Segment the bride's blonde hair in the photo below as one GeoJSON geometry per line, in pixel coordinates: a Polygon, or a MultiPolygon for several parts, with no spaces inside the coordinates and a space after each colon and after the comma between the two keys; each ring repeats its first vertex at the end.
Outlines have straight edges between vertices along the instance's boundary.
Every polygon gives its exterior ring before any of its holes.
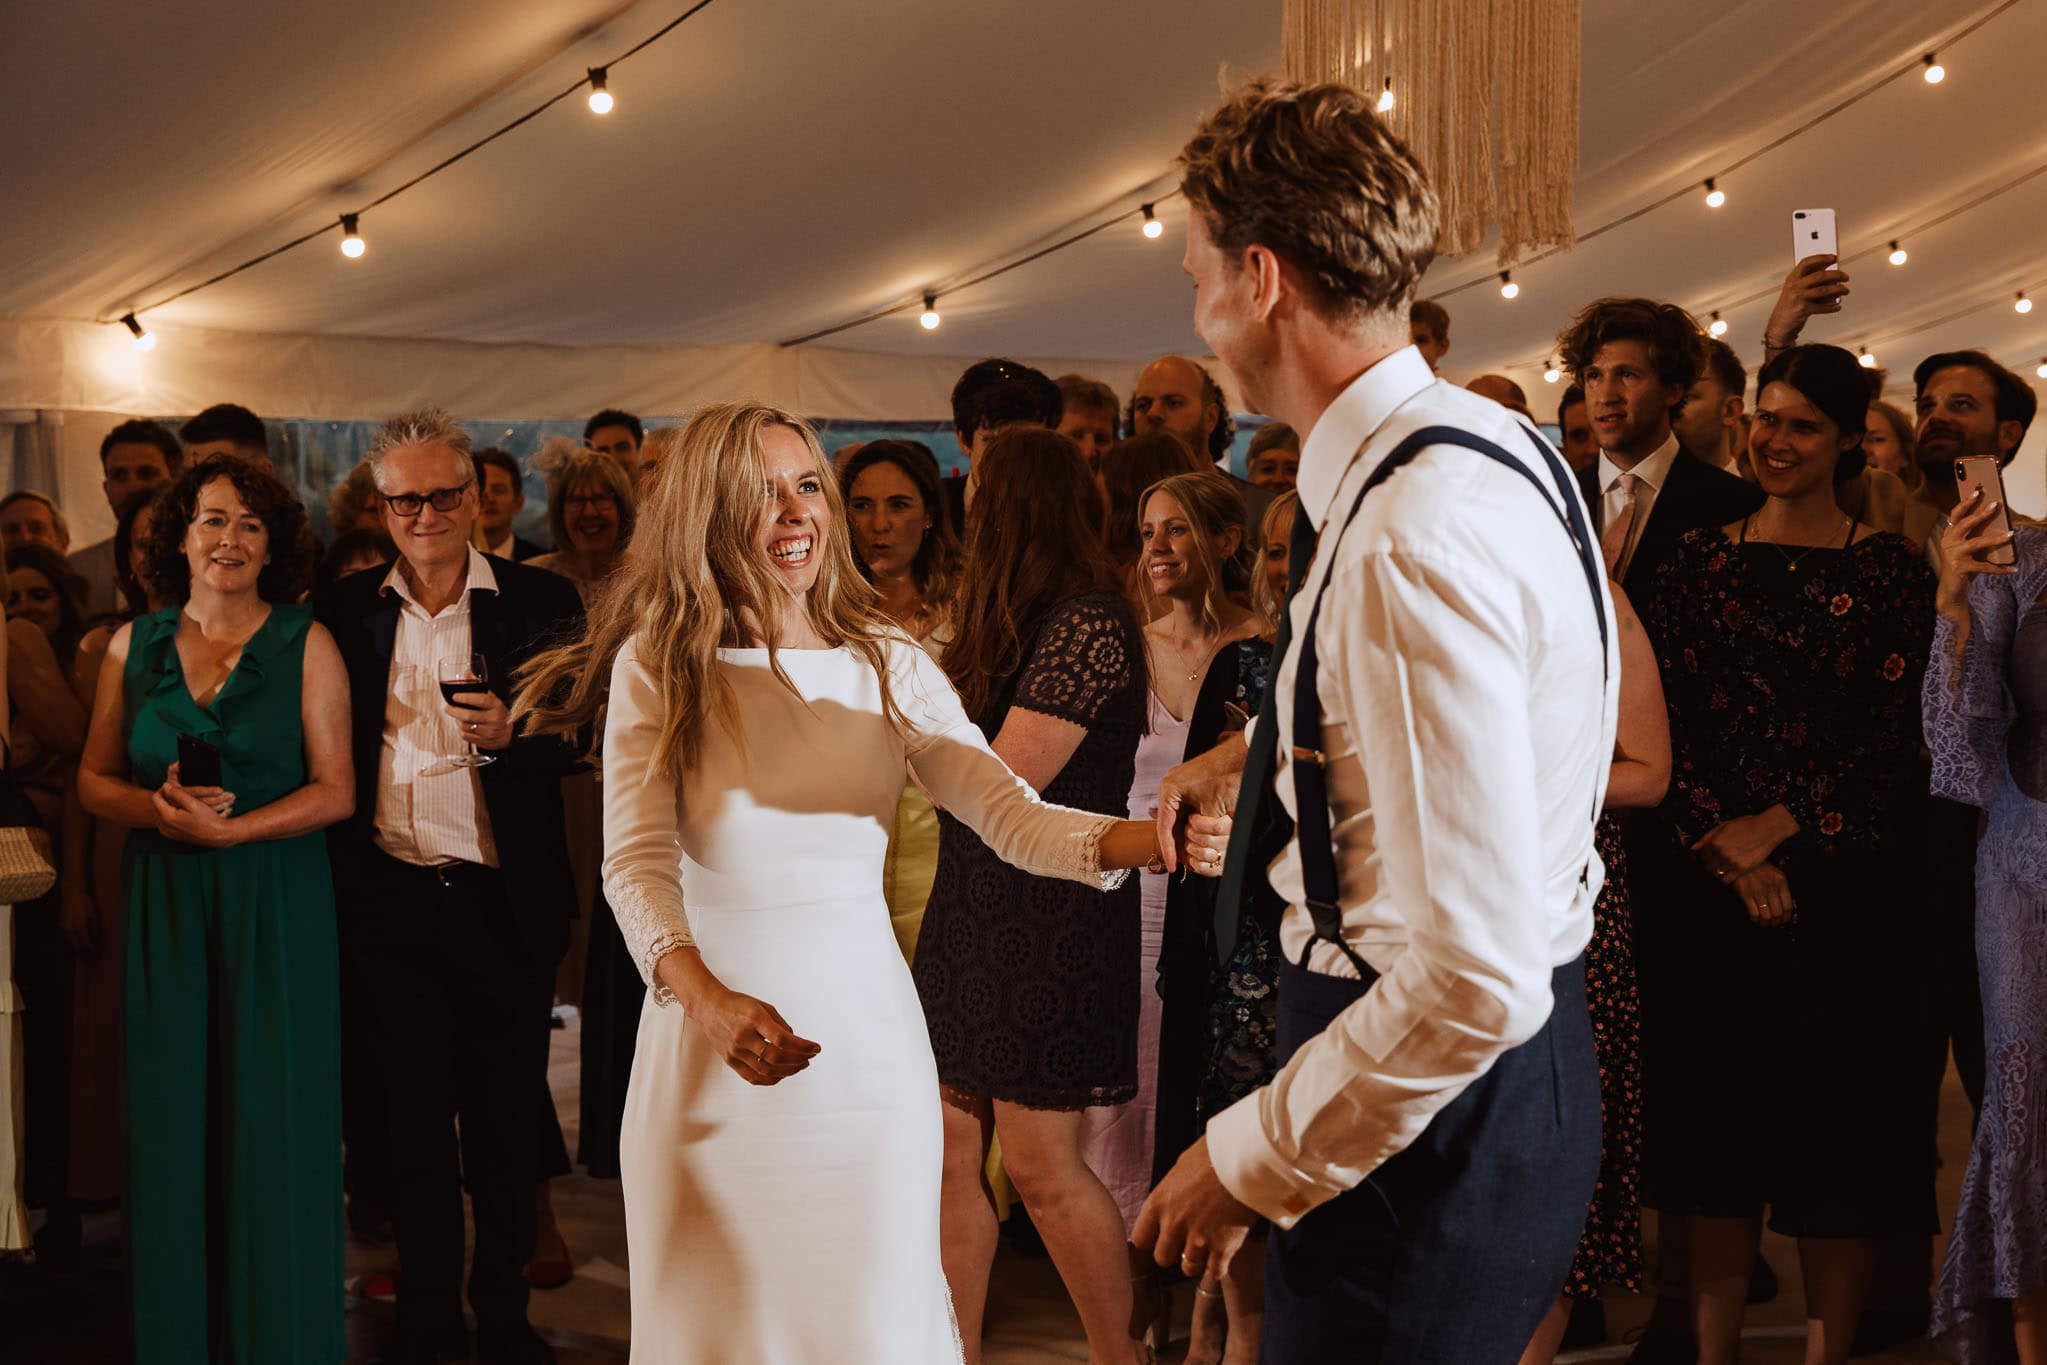
{"type": "Polygon", "coordinates": [[[780,426],[798,434],[809,452],[831,517],[820,546],[819,574],[808,596],[809,622],[829,647],[848,647],[875,667],[885,718],[900,733],[904,722],[889,685],[886,637],[899,633],[879,609],[877,595],[855,567],[841,494],[815,434],[800,417],[756,402],[707,407],[689,420],[658,467],[624,558],[592,604],[584,639],[537,654],[523,669],[514,711],[534,734],[572,734],[593,721],[608,692],[612,663],[627,640],[637,637],[636,656],[652,675],[663,708],[653,772],[679,781],[701,758],[706,724],[714,721],[739,740],[736,696],[717,666],[719,648],[766,645],[770,670],[794,694],[797,690],[780,665],[776,648],[786,612],[799,609],[761,549],[774,506],[764,447],[765,433],[780,426]]]}

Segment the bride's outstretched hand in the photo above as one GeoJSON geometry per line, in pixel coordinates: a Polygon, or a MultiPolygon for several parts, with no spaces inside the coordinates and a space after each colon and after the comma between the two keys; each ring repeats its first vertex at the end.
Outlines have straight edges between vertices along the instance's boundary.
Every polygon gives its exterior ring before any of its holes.
{"type": "Polygon", "coordinates": [[[776,1009],[761,1000],[721,987],[690,1008],[690,1016],[725,1061],[739,1075],[753,1085],[772,1085],[805,1069],[820,1052],[820,1045],[796,1035],[776,1009]]]}

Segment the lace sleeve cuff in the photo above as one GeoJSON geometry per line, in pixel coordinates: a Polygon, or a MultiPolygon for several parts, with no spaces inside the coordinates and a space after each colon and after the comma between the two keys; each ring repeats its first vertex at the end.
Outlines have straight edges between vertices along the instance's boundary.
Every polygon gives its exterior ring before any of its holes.
{"type": "Polygon", "coordinates": [[[1101,842],[1118,822],[1112,817],[1103,817],[1080,835],[1080,859],[1075,879],[1090,882],[1104,892],[1118,889],[1130,875],[1128,869],[1103,870],[1101,863],[1101,842]]]}
{"type": "Polygon", "coordinates": [[[604,890],[624,941],[657,1006],[675,1004],[673,993],[660,983],[655,973],[656,964],[670,951],[693,944],[680,898],[658,897],[644,887],[618,879],[607,879],[604,890]]]}

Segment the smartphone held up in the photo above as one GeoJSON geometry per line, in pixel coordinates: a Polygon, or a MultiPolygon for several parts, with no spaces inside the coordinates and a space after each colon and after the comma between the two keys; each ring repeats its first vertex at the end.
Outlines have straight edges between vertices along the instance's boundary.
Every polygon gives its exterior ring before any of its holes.
{"type": "Polygon", "coordinates": [[[1795,210],[1793,214],[1794,240],[1793,264],[1821,255],[1839,257],[1839,246],[1835,211],[1829,208],[1795,210]]]}
{"type": "MultiPolygon", "coordinates": [[[[1970,507],[1972,495],[1980,495],[1982,501],[1975,506],[1995,506],[1996,510],[1989,529],[2002,536],[2010,536],[2012,525],[1998,458],[1992,455],[1975,455],[1957,458],[1954,463],[1960,507],[1970,507]]],[[[2008,540],[1984,553],[1984,559],[1994,565],[2007,568],[2016,564],[2016,548],[2008,540]]]]}

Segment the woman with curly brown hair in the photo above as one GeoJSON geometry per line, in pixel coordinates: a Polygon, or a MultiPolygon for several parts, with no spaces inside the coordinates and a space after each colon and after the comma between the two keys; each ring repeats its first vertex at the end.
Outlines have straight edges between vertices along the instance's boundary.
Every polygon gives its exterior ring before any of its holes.
{"type": "Polygon", "coordinates": [[[130,829],[124,859],[130,1283],[138,1362],[200,1362],[221,1359],[327,1363],[342,1357],[338,956],[324,828],[347,815],[353,802],[347,681],[334,641],[297,600],[310,578],[313,548],[302,507],[279,480],[243,461],[221,456],[190,467],[154,507],[146,540],[147,578],[173,605],[141,616],[113,636],[102,668],[78,784],[87,811],[130,829]]]}

